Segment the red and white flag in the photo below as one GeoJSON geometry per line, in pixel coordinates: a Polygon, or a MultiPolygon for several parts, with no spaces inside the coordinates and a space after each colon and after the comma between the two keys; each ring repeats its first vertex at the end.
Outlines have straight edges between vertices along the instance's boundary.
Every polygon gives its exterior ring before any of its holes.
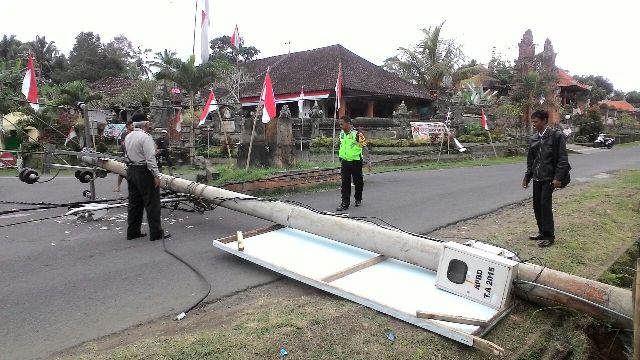
{"type": "Polygon", "coordinates": [[[489,130],[487,118],[485,114],[483,108],[481,111],[481,119],[480,124],[482,128],[483,129],[488,131],[489,130]]]}
{"type": "Polygon", "coordinates": [[[36,80],[36,75],[33,60],[31,53],[29,53],[28,58],[27,65],[27,69],[22,85],[22,92],[25,96],[27,100],[35,111],[38,111],[39,107],[38,102],[38,92],[36,80]]]}
{"type": "Polygon", "coordinates": [[[263,89],[261,96],[261,100],[263,101],[263,105],[262,122],[266,124],[272,119],[276,117],[276,106],[274,93],[271,78],[268,68],[267,71],[264,82],[263,89]]]}
{"type": "Polygon", "coordinates": [[[71,128],[65,141],[64,144],[66,146],[68,142],[72,140],[75,137],[77,137],[77,134],[74,127],[71,127],[71,128]]]}
{"type": "Polygon", "coordinates": [[[198,126],[202,126],[205,122],[208,115],[212,112],[218,110],[218,105],[213,90],[210,90],[210,93],[202,112],[198,126]]]}
{"type": "Polygon", "coordinates": [[[231,45],[238,49],[240,48],[240,43],[241,39],[239,33],[237,24],[236,24],[235,28],[230,40],[231,41],[231,45]]]}
{"type": "Polygon", "coordinates": [[[204,8],[201,12],[201,59],[202,63],[206,63],[209,59],[209,42],[208,35],[210,22],[209,13],[209,0],[204,0],[204,8]]]}
{"type": "Polygon", "coordinates": [[[299,96],[298,101],[299,117],[301,118],[303,117],[304,99],[305,95],[304,94],[304,86],[302,86],[300,95],[299,96]]]}
{"type": "Polygon", "coordinates": [[[335,90],[336,94],[336,104],[335,109],[336,107],[336,114],[340,108],[341,104],[342,94],[342,83],[343,81],[342,76],[343,78],[342,71],[342,67],[341,63],[339,63],[338,74],[336,82],[335,90]]]}
{"type": "Polygon", "coordinates": [[[182,123],[183,121],[182,112],[180,108],[179,107],[176,111],[176,117],[175,124],[176,122],[175,128],[178,133],[180,133],[182,129],[182,123]]]}

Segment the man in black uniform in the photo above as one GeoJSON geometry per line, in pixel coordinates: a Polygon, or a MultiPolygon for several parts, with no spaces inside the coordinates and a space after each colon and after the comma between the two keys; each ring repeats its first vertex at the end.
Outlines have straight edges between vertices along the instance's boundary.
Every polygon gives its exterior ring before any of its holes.
{"type": "Polygon", "coordinates": [[[128,206],[128,220],[127,239],[131,240],[146,236],[141,230],[143,210],[146,210],[150,233],[150,240],[153,241],[170,237],[170,234],[164,232],[161,226],[161,209],[159,188],[160,184],[160,175],[155,157],[156,153],[155,144],[150,134],[148,134],[149,126],[146,115],[142,113],[133,115],[132,120],[138,124],[137,128],[125,137],[125,146],[127,166],[127,175],[129,199],[128,206]]]}
{"type": "Polygon", "coordinates": [[[538,234],[530,237],[530,239],[540,241],[538,246],[543,247],[551,246],[555,240],[555,233],[552,206],[552,195],[554,190],[566,185],[570,168],[567,152],[565,138],[561,131],[548,128],[549,113],[539,109],[531,115],[531,122],[536,132],[531,139],[527,160],[527,169],[521,186],[525,189],[529,187],[529,183],[533,178],[533,206],[538,228],[538,234]]]}
{"type": "Polygon", "coordinates": [[[167,134],[168,134],[167,130],[162,130],[162,136],[156,140],[157,155],[156,158],[158,165],[160,171],[162,171],[162,162],[164,161],[169,168],[169,170],[171,173],[172,163],[170,156],[171,151],[170,149],[169,142],[167,138],[167,134]]]}

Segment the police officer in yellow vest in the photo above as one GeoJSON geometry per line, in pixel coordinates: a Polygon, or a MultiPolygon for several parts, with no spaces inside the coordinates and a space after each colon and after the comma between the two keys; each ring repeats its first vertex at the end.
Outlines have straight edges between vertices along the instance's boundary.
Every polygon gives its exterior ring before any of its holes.
{"type": "Polygon", "coordinates": [[[341,205],[335,210],[340,211],[344,211],[348,209],[350,205],[351,189],[351,180],[355,186],[355,206],[359,207],[362,201],[363,181],[363,160],[367,160],[369,171],[371,168],[371,161],[366,146],[366,140],[363,134],[354,129],[352,125],[351,120],[347,115],[341,118],[341,131],[339,136],[340,142],[339,153],[339,157],[341,164],[341,178],[342,182],[341,186],[342,200],[341,205]],[[367,159],[362,159],[364,155],[367,159]]]}

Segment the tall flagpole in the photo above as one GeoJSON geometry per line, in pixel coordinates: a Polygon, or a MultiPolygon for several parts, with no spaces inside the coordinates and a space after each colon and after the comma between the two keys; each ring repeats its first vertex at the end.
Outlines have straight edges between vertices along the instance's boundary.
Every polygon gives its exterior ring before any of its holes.
{"type": "Polygon", "coordinates": [[[195,58],[195,46],[196,40],[197,22],[197,18],[198,10],[197,12],[198,6],[198,0],[195,1],[194,21],[193,37],[192,54],[195,58]]]}
{"type": "Polygon", "coordinates": [[[341,93],[342,85],[342,72],[341,63],[339,63],[339,67],[338,76],[336,82],[336,86],[335,90],[336,94],[336,100],[334,108],[335,108],[334,115],[333,127],[332,132],[332,163],[335,163],[335,153],[336,131],[336,125],[338,113],[338,107],[339,109],[341,99],[340,98],[339,93],[341,93]]]}

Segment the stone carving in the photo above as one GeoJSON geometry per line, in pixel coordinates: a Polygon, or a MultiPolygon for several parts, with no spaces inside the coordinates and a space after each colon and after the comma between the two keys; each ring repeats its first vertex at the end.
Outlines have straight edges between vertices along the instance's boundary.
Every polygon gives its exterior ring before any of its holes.
{"type": "Polygon", "coordinates": [[[411,112],[409,112],[407,107],[404,101],[402,101],[397,110],[393,112],[393,118],[400,119],[407,119],[411,116],[411,112]]]}
{"type": "Polygon", "coordinates": [[[229,107],[224,107],[221,112],[220,114],[223,120],[224,119],[229,119],[232,117],[232,113],[229,107]]]}
{"type": "Polygon", "coordinates": [[[283,106],[280,112],[279,118],[291,118],[291,113],[289,109],[288,105],[283,105],[283,106]]]}
{"type": "Polygon", "coordinates": [[[311,109],[309,116],[313,119],[320,119],[324,118],[324,114],[323,110],[319,106],[317,101],[316,100],[312,108],[311,109]]]}

